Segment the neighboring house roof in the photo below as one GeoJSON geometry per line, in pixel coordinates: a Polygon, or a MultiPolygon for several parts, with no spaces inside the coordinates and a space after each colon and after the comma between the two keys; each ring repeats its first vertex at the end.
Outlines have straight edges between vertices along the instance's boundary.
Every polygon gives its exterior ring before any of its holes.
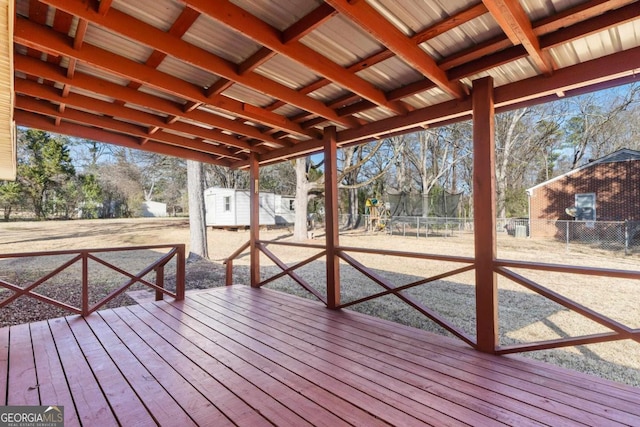
{"type": "Polygon", "coordinates": [[[536,189],[547,185],[550,183],[599,164],[629,161],[640,161],[640,151],[623,148],[586,164],[561,175],[555,177],[529,188],[525,191],[530,195],[536,189]]]}

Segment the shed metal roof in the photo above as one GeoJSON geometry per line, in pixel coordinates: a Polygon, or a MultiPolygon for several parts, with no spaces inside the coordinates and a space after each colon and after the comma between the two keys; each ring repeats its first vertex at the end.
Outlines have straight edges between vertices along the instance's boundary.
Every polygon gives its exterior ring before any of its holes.
{"type": "Polygon", "coordinates": [[[337,125],[339,145],[363,142],[405,131],[471,117],[470,86],[475,78],[490,75],[494,78],[497,111],[631,82],[640,66],[640,2],[627,0],[555,0],[483,0],[408,0],[400,2],[388,0],[288,0],[275,2],[264,0],[141,0],[134,2],[122,0],[16,0],[14,38],[15,120],[21,125],[234,167],[246,166],[249,152],[257,152],[262,164],[321,150],[323,127],[337,125]]]}

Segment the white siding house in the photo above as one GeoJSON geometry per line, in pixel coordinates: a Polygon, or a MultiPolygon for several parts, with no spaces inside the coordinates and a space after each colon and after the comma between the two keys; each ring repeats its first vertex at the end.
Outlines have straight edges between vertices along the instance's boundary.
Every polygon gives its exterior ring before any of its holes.
{"type": "Polygon", "coordinates": [[[293,224],[295,221],[295,197],[279,195],[275,195],[275,215],[276,224],[281,225],[293,224]]]}
{"type": "MultiPolygon", "coordinates": [[[[205,218],[207,226],[219,227],[250,226],[250,202],[248,190],[239,190],[216,187],[212,187],[205,190],[204,194],[206,215],[205,218]]],[[[275,200],[275,193],[260,192],[259,197],[259,223],[262,225],[276,225],[275,200]]]]}

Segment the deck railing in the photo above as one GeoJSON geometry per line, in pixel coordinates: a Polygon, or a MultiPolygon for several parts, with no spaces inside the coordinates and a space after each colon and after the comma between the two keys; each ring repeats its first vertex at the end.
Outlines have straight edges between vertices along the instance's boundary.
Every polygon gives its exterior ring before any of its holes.
{"type": "Polygon", "coordinates": [[[6,280],[0,280],[0,289],[6,289],[15,292],[0,302],[0,309],[22,296],[27,296],[63,309],[76,314],[86,316],[99,309],[135,284],[139,283],[155,290],[155,300],[161,300],[165,294],[177,300],[183,300],[185,292],[185,244],[175,244],[173,245],[160,245],[129,247],[53,251],[7,254],[0,254],[0,259],[19,259],[71,255],[71,259],[67,260],[51,271],[24,287],[17,285],[6,280]],[[38,287],[67,269],[80,262],[81,301],[79,307],[49,297],[35,292],[38,287]],[[111,291],[94,304],[90,304],[90,274],[89,261],[95,262],[128,278],[120,287],[111,291]],[[168,250],[167,254],[163,254],[151,264],[134,274],[127,271],[95,255],[102,253],[127,252],[146,250],[168,250]],[[176,259],[175,292],[170,291],[164,287],[165,267],[174,258],[176,259]],[[155,271],[155,284],[143,277],[155,271]]]}
{"type": "MultiPolygon", "coordinates": [[[[334,250],[340,258],[381,287],[383,291],[339,305],[335,308],[344,308],[388,295],[394,295],[472,347],[478,348],[476,339],[437,313],[403,291],[475,269],[475,262],[473,258],[340,246],[334,250]],[[396,285],[349,255],[348,252],[362,253],[447,262],[465,265],[434,276],[425,278],[400,286],[396,285]]],[[[628,339],[640,342],[640,328],[635,329],[622,324],[565,296],[559,294],[511,270],[532,270],[583,275],[640,280],[640,271],[577,267],[565,265],[515,261],[498,259],[492,264],[495,272],[564,307],[610,329],[610,332],[504,346],[498,346],[493,350],[497,354],[504,354],[556,348],[628,339]]],[[[267,241],[261,240],[256,243],[259,250],[269,257],[282,271],[258,283],[258,287],[264,285],[287,275],[326,305],[326,298],[312,286],[294,272],[295,270],[326,255],[325,245],[315,245],[277,241],[267,241]],[[294,246],[321,250],[312,256],[289,267],[266,248],[269,245],[281,245],[294,246]]],[[[250,246],[248,241],[224,261],[227,266],[227,285],[233,284],[233,260],[242,254],[250,246]]]]}

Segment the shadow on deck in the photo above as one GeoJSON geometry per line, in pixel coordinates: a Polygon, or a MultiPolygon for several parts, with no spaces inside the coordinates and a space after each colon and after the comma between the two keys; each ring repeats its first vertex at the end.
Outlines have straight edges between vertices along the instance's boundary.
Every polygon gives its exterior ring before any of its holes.
{"type": "Polygon", "coordinates": [[[184,302],[157,302],[100,311],[85,318],[73,316],[0,329],[0,385],[2,405],[64,405],[65,426],[154,425],[180,426],[265,425],[465,425],[640,425],[640,390],[520,357],[484,355],[448,338],[349,311],[330,311],[320,304],[267,289],[234,286],[188,295],[184,302]]]}

